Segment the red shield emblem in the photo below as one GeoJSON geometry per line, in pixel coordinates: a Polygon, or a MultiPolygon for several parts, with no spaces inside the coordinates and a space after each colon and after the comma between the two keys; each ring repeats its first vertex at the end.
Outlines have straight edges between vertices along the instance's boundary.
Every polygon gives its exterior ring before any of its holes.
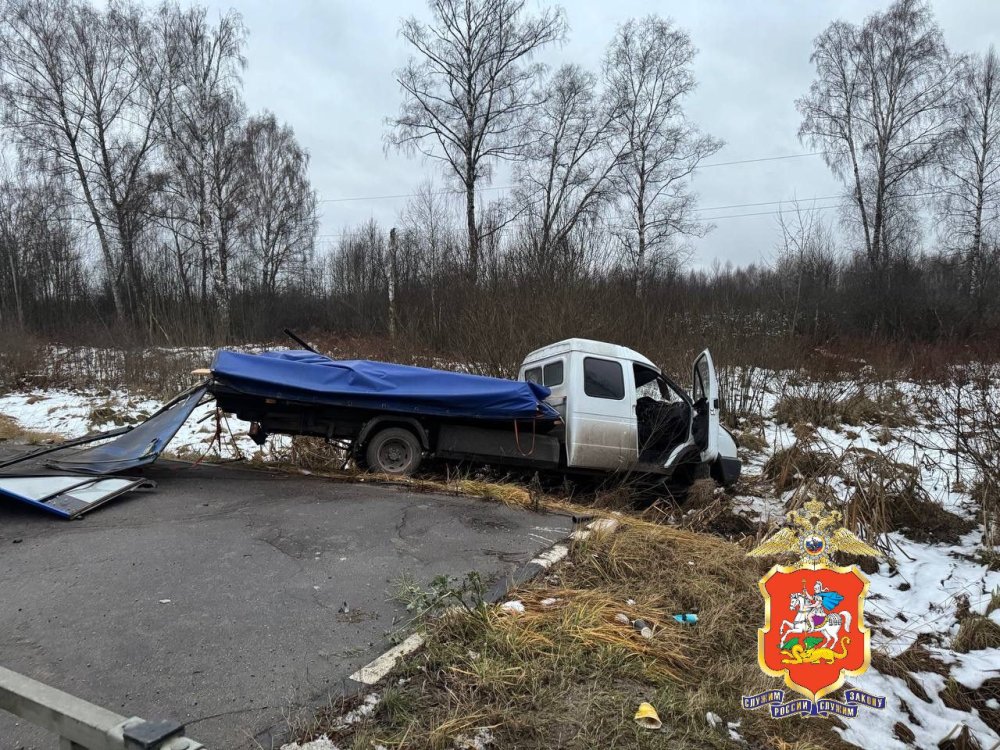
{"type": "Polygon", "coordinates": [[[760,669],[772,676],[784,676],[786,685],[815,701],[841,687],[847,676],[862,674],[870,664],[870,634],[863,621],[863,606],[870,582],[856,567],[797,567],[775,566],[758,583],[765,602],[765,627],[758,631],[758,654],[760,669]]]}

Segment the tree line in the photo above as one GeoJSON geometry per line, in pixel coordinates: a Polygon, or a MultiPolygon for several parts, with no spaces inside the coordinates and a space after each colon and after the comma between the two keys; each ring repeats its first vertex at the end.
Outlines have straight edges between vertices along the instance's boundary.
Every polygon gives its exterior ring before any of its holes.
{"type": "Polygon", "coordinates": [[[300,276],[315,254],[316,198],[308,177],[309,158],[290,128],[268,112],[248,114],[240,92],[246,30],[235,10],[212,22],[206,9],[167,2],[153,9],[117,0],[100,9],[80,0],[9,0],[0,13],[0,94],[7,145],[0,187],[5,199],[0,207],[0,316],[18,326],[85,317],[144,331],[153,337],[181,328],[205,335],[228,335],[231,303],[239,290],[272,295],[287,276],[300,276]]]}
{"type": "Polygon", "coordinates": [[[115,1],[104,11],[62,0],[8,0],[0,33],[4,120],[19,157],[0,187],[6,198],[0,219],[0,315],[25,327],[52,330],[83,318],[109,321],[152,339],[217,339],[271,336],[279,324],[397,338],[436,350],[462,350],[489,362],[508,350],[565,335],[586,335],[655,347],[676,335],[833,338],[839,336],[967,340],[996,334],[1000,320],[1000,71],[995,50],[950,51],[927,0],[898,0],[858,23],[835,20],[813,41],[813,84],[797,100],[802,144],[819,152],[844,188],[834,220],[813,206],[790,203],[781,209],[768,262],[696,272],[685,268],[711,223],[699,221],[690,176],[724,144],[692,121],[684,107],[694,87],[695,45],[687,32],[657,15],[624,21],[612,34],[597,71],[574,64],[546,67],[543,55],[569,33],[565,12],[516,0],[430,0],[426,14],[401,21],[400,34],[412,55],[396,74],[401,106],[386,120],[385,143],[388,157],[414,156],[440,165],[443,182],[425,181],[389,228],[373,221],[347,228],[327,252],[317,252],[316,198],[308,181],[308,155],[272,115],[248,116],[239,98],[245,30],[234,12],[210,24],[203,9],[166,5],[150,11],[115,1]],[[501,176],[514,187],[500,197],[490,189],[501,176]]]}

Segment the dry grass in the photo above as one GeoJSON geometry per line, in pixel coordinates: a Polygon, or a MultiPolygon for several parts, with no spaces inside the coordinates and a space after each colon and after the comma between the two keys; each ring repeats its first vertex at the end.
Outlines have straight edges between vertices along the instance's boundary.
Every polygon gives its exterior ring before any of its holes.
{"type": "Polygon", "coordinates": [[[895,387],[883,385],[875,386],[858,385],[854,383],[819,382],[796,388],[795,392],[784,395],[775,406],[774,417],[777,422],[789,425],[806,424],[838,430],[843,426],[881,425],[885,428],[911,426],[916,423],[912,405],[905,396],[895,387]]]}
{"type": "Polygon", "coordinates": [[[295,438],[288,450],[268,455],[264,459],[254,458],[248,465],[257,468],[302,471],[334,481],[374,483],[398,487],[417,492],[472,497],[498,502],[507,506],[549,511],[590,513],[595,510],[572,505],[529,484],[518,484],[508,478],[504,481],[476,478],[466,472],[450,472],[443,477],[431,475],[412,477],[401,477],[358,470],[351,465],[345,465],[345,454],[342,449],[319,438],[295,438]]]}
{"type": "Polygon", "coordinates": [[[58,434],[41,432],[23,429],[14,419],[6,415],[0,414],[0,442],[6,441],[31,444],[31,445],[56,442],[62,439],[58,434]]]}
{"type": "Polygon", "coordinates": [[[954,650],[961,653],[992,648],[1000,648],[1000,626],[988,617],[980,615],[969,615],[960,622],[959,630],[953,641],[954,650]]]}
{"type": "Polygon", "coordinates": [[[718,498],[720,486],[712,479],[698,479],[693,482],[687,493],[687,498],[686,506],[691,509],[699,509],[708,507],[716,503],[718,498]]]}
{"type": "Polygon", "coordinates": [[[998,565],[997,547],[1000,543],[1000,463],[996,460],[1000,452],[1000,392],[995,387],[1000,370],[996,365],[982,363],[954,368],[952,381],[948,386],[937,391],[931,410],[933,416],[943,428],[943,447],[947,450],[957,450],[956,463],[958,458],[971,469],[975,476],[971,492],[979,511],[979,521],[983,526],[982,555],[993,567],[998,565]]]}
{"type": "MultiPolygon", "coordinates": [[[[952,513],[930,498],[922,484],[920,473],[915,466],[897,460],[893,453],[853,447],[838,454],[828,446],[821,448],[815,433],[801,433],[797,443],[775,452],[763,466],[762,476],[773,482],[776,493],[805,488],[820,496],[830,496],[829,477],[838,476],[851,489],[842,508],[845,526],[867,541],[888,551],[887,534],[896,531],[915,541],[954,544],[976,527],[975,522],[952,513]]],[[[799,500],[805,495],[799,491],[796,496],[799,500]]]]}
{"type": "Polygon", "coordinates": [[[684,529],[713,534],[728,540],[740,540],[748,536],[755,538],[758,530],[758,525],[744,516],[734,512],[732,496],[711,479],[699,479],[694,482],[687,491],[683,502],[679,505],[670,499],[659,499],[642,513],[643,518],[659,522],[666,522],[684,529]]]}
{"type": "Polygon", "coordinates": [[[767,449],[769,445],[765,437],[761,433],[751,429],[747,429],[736,433],[737,440],[740,448],[744,449],[751,453],[761,453],[767,449]]]}
{"type": "Polygon", "coordinates": [[[1000,471],[997,470],[994,458],[994,465],[985,470],[980,468],[978,477],[969,492],[978,509],[979,519],[983,527],[983,539],[982,550],[984,558],[988,559],[991,568],[996,569],[1000,566],[1000,560],[995,549],[1000,543],[1000,471]]]}
{"type": "Polygon", "coordinates": [[[847,484],[853,486],[844,511],[846,526],[870,542],[876,543],[891,531],[897,531],[917,542],[957,543],[961,536],[975,528],[975,523],[950,512],[931,499],[922,485],[919,471],[912,465],[896,460],[890,454],[859,448],[852,448],[845,452],[840,473],[847,484]]]}
{"type": "Polygon", "coordinates": [[[41,341],[16,329],[0,328],[0,385],[0,391],[24,386],[32,376],[44,367],[44,355],[45,347],[41,341]]]}
{"type": "Polygon", "coordinates": [[[782,398],[775,406],[773,415],[776,422],[792,426],[798,424],[808,424],[836,429],[842,425],[840,411],[837,402],[817,397],[789,395],[782,398]]]}
{"type": "MultiPolygon", "coordinates": [[[[459,733],[470,734],[478,727],[491,726],[496,747],[539,748],[720,748],[729,744],[728,733],[710,728],[703,717],[711,710],[728,721],[740,721],[740,734],[763,747],[777,747],[775,736],[780,731],[785,747],[845,747],[826,721],[789,720],[778,726],[764,713],[743,712],[739,696],[774,685],[756,665],[756,631],[763,611],[756,583],[763,570],[757,563],[748,564],[743,547],[710,536],[621,516],[618,532],[593,536],[573,546],[569,561],[550,576],[510,595],[523,601],[526,611],[522,615],[491,607],[453,613],[427,624],[427,646],[389,678],[390,690],[369,721],[332,737],[342,747],[359,747],[374,740],[390,748],[447,748],[459,733]],[[641,729],[631,719],[637,705],[646,699],[655,705],[665,726],[660,733],[641,729]],[[654,635],[648,639],[615,617],[620,614],[647,621],[654,635]],[[700,617],[696,626],[678,625],[673,614],[695,611],[700,617]]],[[[321,723],[310,728],[315,733],[331,729],[321,723]]]]}
{"type": "Polygon", "coordinates": [[[190,386],[193,382],[190,370],[208,366],[212,357],[212,351],[198,348],[133,347],[129,348],[63,347],[22,336],[12,336],[0,346],[0,391],[20,389],[71,388],[88,389],[105,388],[112,389],[123,388],[159,399],[170,397],[190,386]]]}
{"type": "Polygon", "coordinates": [[[0,440],[12,440],[20,437],[23,433],[23,431],[14,419],[5,415],[0,414],[0,440]]]}
{"type": "Polygon", "coordinates": [[[926,701],[931,701],[920,681],[913,676],[916,672],[931,672],[944,676],[948,676],[949,668],[928,650],[924,642],[919,639],[902,654],[892,657],[887,656],[883,651],[872,650],[872,667],[882,674],[902,679],[910,690],[920,699],[926,701]]]}
{"type": "Polygon", "coordinates": [[[109,424],[120,426],[131,423],[130,416],[119,410],[113,402],[108,401],[93,408],[88,415],[88,424],[93,428],[97,428],[109,424]]]}
{"type": "MultiPolygon", "coordinates": [[[[348,457],[345,450],[341,445],[329,442],[322,438],[297,436],[290,439],[285,447],[278,449],[268,445],[267,462],[287,468],[292,468],[313,472],[339,474],[345,473],[345,466],[348,457]]],[[[359,472],[352,472],[353,476],[359,472]]]]}
{"type": "Polygon", "coordinates": [[[970,712],[975,711],[986,724],[996,732],[1000,732],[1000,710],[996,707],[1000,700],[1000,679],[992,678],[985,680],[979,688],[973,689],[960,683],[950,677],[946,682],[944,689],[941,693],[942,702],[947,706],[956,710],[970,712]]]}
{"type": "Polygon", "coordinates": [[[997,509],[1000,509],[1000,486],[996,477],[980,475],[973,484],[969,491],[972,499],[980,510],[991,515],[995,513],[997,509]]]}
{"type": "Polygon", "coordinates": [[[731,429],[743,429],[759,426],[763,423],[764,400],[773,379],[773,372],[758,366],[745,364],[741,366],[718,367],[719,388],[723,404],[722,417],[725,425],[731,429]]]}
{"type": "Polygon", "coordinates": [[[835,473],[840,468],[840,462],[835,454],[827,450],[820,449],[807,440],[800,440],[789,447],[775,451],[764,465],[762,472],[763,476],[772,481],[778,493],[801,486],[805,482],[809,482],[835,473]]]}

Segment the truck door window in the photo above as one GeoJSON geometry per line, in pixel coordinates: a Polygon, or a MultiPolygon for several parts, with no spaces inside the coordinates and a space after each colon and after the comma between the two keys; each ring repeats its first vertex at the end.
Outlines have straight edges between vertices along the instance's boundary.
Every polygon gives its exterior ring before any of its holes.
{"type": "Polygon", "coordinates": [[[702,360],[698,362],[695,373],[696,377],[695,376],[694,393],[693,395],[695,402],[707,397],[708,367],[706,360],[702,360]]]}
{"type": "Polygon", "coordinates": [[[635,363],[634,368],[634,378],[636,386],[635,394],[637,400],[641,398],[648,398],[656,401],[671,402],[680,400],[671,390],[665,381],[654,370],[635,363]]]}
{"type": "Polygon", "coordinates": [[[543,384],[548,387],[552,387],[562,385],[564,378],[564,367],[562,359],[549,363],[544,366],[543,380],[543,384]]]}
{"type": "Polygon", "coordinates": [[[620,362],[588,357],[584,361],[584,391],[586,395],[591,397],[615,400],[623,400],[625,394],[623,372],[620,362]]]}
{"type": "Polygon", "coordinates": [[[538,367],[534,367],[525,371],[524,376],[524,380],[527,382],[542,384],[542,368],[538,367]]]}

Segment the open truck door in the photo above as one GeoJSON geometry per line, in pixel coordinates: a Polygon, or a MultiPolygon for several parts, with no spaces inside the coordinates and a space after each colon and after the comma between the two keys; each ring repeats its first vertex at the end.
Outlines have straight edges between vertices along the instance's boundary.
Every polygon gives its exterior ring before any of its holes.
{"type": "Polygon", "coordinates": [[[696,359],[693,366],[693,382],[692,395],[695,411],[693,425],[693,436],[696,444],[701,450],[701,460],[707,464],[715,460],[719,454],[720,408],[721,407],[717,375],[710,352],[706,349],[696,359]]]}

